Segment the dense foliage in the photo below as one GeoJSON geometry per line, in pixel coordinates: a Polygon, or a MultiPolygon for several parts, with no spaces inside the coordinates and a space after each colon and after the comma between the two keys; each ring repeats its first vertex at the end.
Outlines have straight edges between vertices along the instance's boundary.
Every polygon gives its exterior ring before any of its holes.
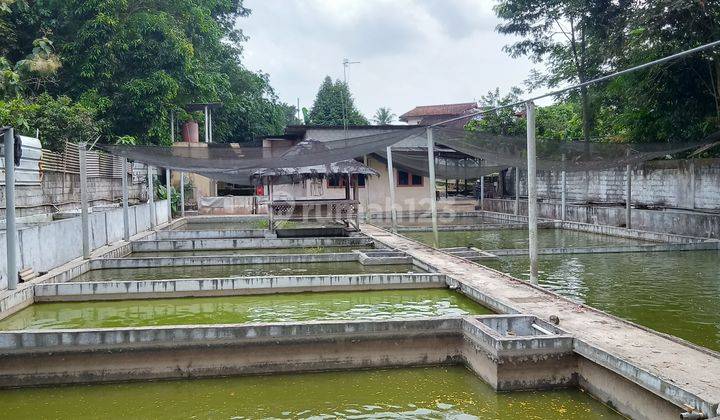
{"type": "MultiPolygon", "coordinates": [[[[667,0],[595,0],[587,1],[565,0],[500,0],[495,9],[502,22],[498,27],[499,32],[519,37],[518,41],[505,48],[513,57],[522,55],[543,63],[546,71],[531,74],[530,87],[554,87],[581,82],[669,55],[720,39],[720,0],[687,1],[667,0]]],[[[538,131],[543,114],[549,113],[554,127],[547,132],[562,138],[611,141],[693,141],[720,130],[720,48],[620,77],[612,81],[577,90],[558,98],[560,105],[538,110],[538,131]],[[577,130],[578,119],[581,123],[579,134],[577,130]]],[[[489,122],[474,124],[474,129],[500,132],[499,116],[491,116],[489,122]]],[[[516,125],[524,133],[524,120],[516,125]]]]}
{"type": "Polygon", "coordinates": [[[334,81],[327,75],[320,87],[308,116],[310,124],[316,125],[333,126],[343,126],[346,120],[348,125],[366,125],[370,123],[367,120],[354,105],[354,101],[347,84],[339,80],[334,81]]]}
{"type": "MultiPolygon", "coordinates": [[[[9,103],[19,104],[18,99],[28,106],[47,104],[49,95],[69,107],[80,107],[88,112],[81,115],[67,115],[68,119],[91,117],[95,130],[107,138],[103,141],[114,141],[123,136],[135,137],[139,143],[169,143],[169,110],[178,110],[180,120],[202,119],[202,114],[190,115],[180,111],[183,105],[194,102],[221,102],[223,107],[213,115],[214,139],[221,142],[249,140],[258,135],[281,132],[286,122],[287,108],[279,103],[265,75],[247,70],[241,63],[243,33],[236,28],[236,21],[250,13],[240,0],[50,0],[39,2],[24,0],[0,0],[0,51],[3,57],[0,61],[0,95],[9,103]]],[[[40,123],[26,118],[25,127],[34,133],[35,127],[46,133],[47,127],[38,127],[40,123]]]]}

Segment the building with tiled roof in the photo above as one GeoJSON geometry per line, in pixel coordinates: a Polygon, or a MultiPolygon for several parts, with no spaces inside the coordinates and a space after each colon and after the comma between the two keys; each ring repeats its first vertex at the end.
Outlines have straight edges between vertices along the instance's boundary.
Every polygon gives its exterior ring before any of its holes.
{"type": "MultiPolygon", "coordinates": [[[[405,122],[410,125],[429,125],[470,114],[479,110],[477,103],[473,102],[468,102],[464,103],[432,105],[418,106],[400,116],[399,120],[405,122]]],[[[466,117],[450,124],[463,127],[472,117],[466,117]]]]}

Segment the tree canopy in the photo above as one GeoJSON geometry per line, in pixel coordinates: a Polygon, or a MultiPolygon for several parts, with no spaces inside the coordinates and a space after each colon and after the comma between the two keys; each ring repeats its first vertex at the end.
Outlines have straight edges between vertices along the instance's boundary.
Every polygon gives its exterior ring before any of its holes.
{"type": "Polygon", "coordinates": [[[377,109],[373,117],[373,122],[377,125],[387,125],[392,123],[395,119],[397,117],[396,114],[392,113],[391,109],[386,107],[382,107],[377,109]]]}
{"type": "MultiPolygon", "coordinates": [[[[141,143],[169,143],[169,111],[193,102],[222,102],[222,108],[213,115],[214,140],[222,142],[250,140],[256,136],[281,132],[287,120],[287,109],[278,100],[265,74],[250,71],[242,66],[242,42],[245,38],[235,23],[250,13],[240,0],[52,0],[41,2],[2,0],[4,7],[0,12],[0,49],[4,56],[0,64],[0,88],[3,100],[20,98],[31,106],[43,93],[55,98],[66,97],[92,110],[100,132],[110,140],[123,136],[133,136],[141,143]]],[[[202,115],[191,115],[179,112],[180,120],[201,119],[202,115]]]]}
{"type": "MultiPolygon", "coordinates": [[[[518,36],[519,40],[505,48],[513,56],[526,56],[545,65],[544,72],[531,72],[529,87],[551,87],[582,82],[720,39],[720,0],[689,2],[670,0],[647,1],[643,0],[500,0],[494,9],[503,22],[497,28],[499,32],[518,36]]],[[[554,108],[560,121],[568,118],[567,111],[575,114],[568,121],[573,125],[562,132],[575,136],[575,124],[579,117],[582,122],[580,138],[610,141],[690,141],[698,139],[720,129],[720,50],[716,49],[677,60],[672,63],[628,74],[610,81],[568,93],[558,98],[559,103],[575,105],[554,108]]],[[[483,127],[476,124],[475,129],[496,129],[489,126],[483,127]]],[[[538,119],[543,111],[539,108],[538,119]]]]}
{"type": "Polygon", "coordinates": [[[346,121],[348,125],[366,125],[370,123],[355,106],[353,98],[346,83],[339,80],[333,81],[330,76],[326,76],[318,91],[312,107],[309,113],[309,123],[314,125],[335,126],[342,126],[346,121]]]}

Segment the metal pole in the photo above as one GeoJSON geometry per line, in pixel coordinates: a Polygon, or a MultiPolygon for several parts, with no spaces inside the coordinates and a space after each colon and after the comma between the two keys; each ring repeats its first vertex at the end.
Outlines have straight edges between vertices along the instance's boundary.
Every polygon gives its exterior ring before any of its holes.
{"type": "Polygon", "coordinates": [[[480,179],[480,210],[483,211],[484,211],[484,176],[481,176],[480,179]]]}
{"type": "Polygon", "coordinates": [[[628,164],[626,167],[626,224],[626,228],[630,229],[632,228],[631,219],[631,197],[632,189],[631,191],[632,174],[631,165],[628,164]]]}
{"type": "Polygon", "coordinates": [[[434,156],[434,141],[432,128],[428,127],[426,130],[427,138],[427,145],[429,177],[429,188],[431,211],[432,222],[434,241],[435,248],[439,248],[439,240],[437,216],[436,193],[435,163],[434,156]]]}
{"type": "Polygon", "coordinates": [[[208,130],[210,143],[214,142],[213,141],[213,137],[212,120],[212,109],[210,108],[208,108],[208,130]]]}
{"type": "Polygon", "coordinates": [[[88,259],[90,258],[90,237],[89,226],[88,203],[87,178],[86,146],[86,143],[79,143],[78,146],[80,166],[80,184],[81,206],[81,217],[82,239],[83,258],[88,259]]]}
{"type": "MultiPolygon", "coordinates": [[[[561,172],[561,220],[564,221],[566,220],[566,171],[563,169],[561,172]]],[[[565,159],[565,155],[563,153],[562,160],[564,164],[565,159]]]]}
{"type": "Polygon", "coordinates": [[[515,197],[514,210],[514,214],[517,215],[519,214],[519,188],[520,184],[519,179],[519,169],[517,166],[515,169],[515,197]]]}
{"type": "MultiPolygon", "coordinates": [[[[369,178],[365,176],[365,187],[366,203],[364,215],[365,217],[365,221],[369,220],[370,195],[370,189],[368,183],[369,178]]],[[[364,162],[365,166],[368,166],[368,157],[366,154],[364,157],[364,162]]]]}
{"type": "Polygon", "coordinates": [[[168,213],[168,222],[172,221],[172,203],[171,188],[172,190],[171,183],[171,170],[167,167],[165,171],[166,179],[166,193],[168,213]]]}
{"type": "Polygon", "coordinates": [[[174,111],[171,110],[170,113],[170,118],[171,138],[171,142],[174,143],[175,141],[175,128],[174,111]]]}
{"type": "Polygon", "coordinates": [[[123,237],[125,241],[129,241],[130,237],[129,220],[129,197],[127,178],[127,158],[121,158],[122,168],[122,197],[123,219],[124,233],[123,237]]]}
{"type": "Polygon", "coordinates": [[[5,185],[6,211],[6,244],[7,286],[8,290],[16,290],[18,280],[17,257],[17,241],[18,243],[15,215],[15,192],[14,153],[14,129],[11,127],[5,131],[4,138],[4,147],[5,185]]]}
{"type": "Polygon", "coordinates": [[[181,171],[180,176],[180,211],[181,217],[185,217],[185,192],[184,194],[185,186],[185,173],[181,171]]]}
{"type": "Polygon", "coordinates": [[[390,202],[390,206],[392,225],[392,231],[397,233],[397,214],[395,206],[395,188],[394,171],[392,157],[392,153],[391,146],[388,146],[386,152],[387,156],[388,178],[389,182],[390,202]]]}
{"type": "Polygon", "coordinates": [[[209,123],[208,106],[204,106],[204,116],[205,114],[204,123],[204,133],[205,143],[209,143],[209,129],[208,131],[209,123]]]}
{"type": "Polygon", "coordinates": [[[149,206],[150,212],[150,227],[153,228],[157,225],[156,218],[156,211],[154,203],[154,196],[153,173],[152,168],[149,164],[147,168],[148,196],[148,200],[147,202],[149,206]]]}
{"type": "Polygon", "coordinates": [[[529,240],[530,274],[530,281],[533,285],[538,283],[538,262],[537,221],[538,217],[537,212],[536,158],[535,119],[535,105],[532,101],[526,103],[527,111],[527,150],[528,172],[528,218],[529,240]]]}

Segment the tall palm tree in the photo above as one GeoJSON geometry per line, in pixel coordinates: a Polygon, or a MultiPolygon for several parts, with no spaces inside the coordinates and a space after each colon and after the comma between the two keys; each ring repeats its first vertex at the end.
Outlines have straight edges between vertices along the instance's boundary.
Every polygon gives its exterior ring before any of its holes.
{"type": "Polygon", "coordinates": [[[376,112],[373,117],[373,122],[377,125],[386,125],[392,123],[396,117],[396,114],[392,113],[390,108],[380,107],[376,112]]]}

